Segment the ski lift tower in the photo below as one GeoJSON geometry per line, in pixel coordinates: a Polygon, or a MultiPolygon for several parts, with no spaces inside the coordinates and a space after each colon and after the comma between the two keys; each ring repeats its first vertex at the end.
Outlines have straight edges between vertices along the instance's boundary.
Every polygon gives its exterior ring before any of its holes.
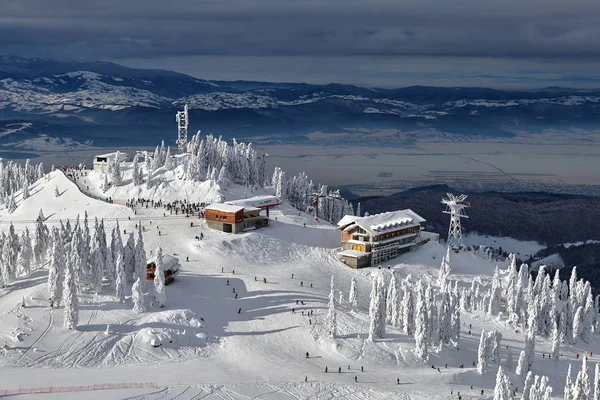
{"type": "Polygon", "coordinates": [[[186,153],[187,149],[187,144],[188,132],[187,134],[188,126],[188,108],[186,103],[183,111],[178,111],[176,114],[176,119],[178,126],[178,137],[177,141],[178,147],[178,153],[181,154],[186,153]]]}
{"type": "Polygon", "coordinates": [[[447,243],[449,248],[457,250],[463,247],[461,223],[460,218],[468,218],[463,209],[470,207],[469,203],[465,202],[467,195],[463,194],[459,196],[456,196],[450,193],[447,193],[447,198],[442,198],[442,204],[446,204],[447,208],[443,213],[450,214],[450,222],[447,243]]]}

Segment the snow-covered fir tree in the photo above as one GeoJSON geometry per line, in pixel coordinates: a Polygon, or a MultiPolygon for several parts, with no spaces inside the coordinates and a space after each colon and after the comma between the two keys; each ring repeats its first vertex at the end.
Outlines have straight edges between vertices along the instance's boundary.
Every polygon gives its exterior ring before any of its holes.
{"type": "Polygon", "coordinates": [[[335,293],[334,277],[332,275],[330,285],[330,290],[328,306],[327,325],[329,332],[329,337],[334,338],[337,334],[337,321],[335,305],[334,303],[335,293]]]}
{"type": "Polygon", "coordinates": [[[50,245],[50,236],[49,231],[44,222],[45,218],[41,209],[40,209],[36,222],[35,236],[34,255],[35,261],[40,267],[45,262],[47,249],[50,245]]]}
{"type": "Polygon", "coordinates": [[[101,188],[102,192],[106,192],[110,187],[110,184],[108,179],[108,175],[106,174],[104,174],[103,182],[101,186],[101,188]]]}
{"type": "MultiPolygon", "coordinates": [[[[412,334],[414,325],[413,324],[415,317],[414,318],[415,310],[414,301],[415,301],[412,288],[407,283],[404,292],[402,303],[402,327],[403,333],[408,335],[412,334]]],[[[405,281],[409,283],[409,280],[405,281]]]]}
{"type": "Polygon", "coordinates": [[[165,161],[164,165],[165,169],[169,170],[169,171],[174,169],[176,166],[174,157],[171,155],[170,146],[167,148],[167,152],[165,156],[165,161]]]}
{"type": "Polygon", "coordinates": [[[512,389],[510,381],[503,371],[502,366],[499,366],[496,378],[496,382],[494,391],[494,395],[493,400],[510,400],[513,398],[512,393],[512,389]]]}
{"type": "Polygon", "coordinates": [[[477,362],[477,370],[479,374],[483,374],[487,367],[487,358],[488,350],[487,346],[488,344],[484,329],[482,330],[478,349],[477,362]]]}
{"type": "Polygon", "coordinates": [[[26,227],[22,233],[20,241],[21,243],[21,251],[19,254],[19,259],[21,270],[24,275],[28,275],[31,271],[31,264],[33,256],[33,252],[30,234],[29,229],[26,227]]]}
{"type": "Polygon", "coordinates": [[[440,343],[445,344],[449,344],[451,337],[451,317],[452,311],[450,305],[450,300],[448,292],[442,292],[442,298],[439,310],[438,325],[439,335],[439,339],[440,343]]]}
{"type": "Polygon", "coordinates": [[[65,269],[63,291],[63,296],[62,294],[64,309],[64,315],[63,324],[64,328],[72,330],[76,329],[79,318],[79,308],[77,292],[73,268],[71,258],[68,254],[65,258],[65,269]]]}
{"type": "Polygon", "coordinates": [[[2,262],[0,265],[2,275],[2,279],[5,284],[13,282],[16,277],[18,269],[19,241],[14,226],[11,221],[8,233],[3,241],[1,258],[2,262]]]}
{"type": "Polygon", "coordinates": [[[142,282],[139,276],[138,276],[132,287],[132,292],[133,310],[138,313],[146,312],[146,307],[143,289],[142,288],[142,282]]]}
{"type": "Polygon", "coordinates": [[[23,200],[28,199],[26,198],[30,197],[29,186],[29,180],[26,178],[25,177],[23,181],[22,196],[23,200]]]}
{"type": "Polygon", "coordinates": [[[63,245],[58,228],[53,228],[53,239],[51,259],[50,261],[48,277],[48,286],[50,306],[53,307],[58,307],[60,303],[62,292],[62,288],[63,270],[65,262],[65,256],[63,252],[63,245]]]}
{"type": "Polygon", "coordinates": [[[415,352],[417,356],[423,359],[426,359],[428,354],[428,342],[427,338],[428,334],[428,314],[426,300],[422,282],[419,280],[415,288],[415,300],[416,304],[415,309],[415,327],[414,331],[415,347],[415,352]]]}
{"type": "Polygon", "coordinates": [[[358,300],[357,296],[357,292],[356,281],[355,277],[352,277],[350,290],[349,293],[349,297],[348,301],[352,310],[357,311],[358,300]]]}
{"type": "Polygon", "coordinates": [[[445,291],[445,287],[447,279],[451,272],[451,255],[450,248],[448,245],[447,249],[446,254],[442,259],[438,276],[438,286],[440,287],[440,291],[445,291]]]}
{"type": "Polygon", "coordinates": [[[385,292],[383,278],[380,274],[374,276],[372,280],[372,288],[370,301],[369,314],[370,319],[369,334],[368,340],[373,341],[375,337],[383,338],[385,334],[385,292]]]}
{"type": "Polygon", "coordinates": [[[6,206],[8,212],[11,214],[15,212],[17,208],[17,204],[15,198],[14,193],[11,193],[9,200],[6,206]]]}
{"type": "Polygon", "coordinates": [[[398,283],[394,271],[392,271],[389,285],[387,293],[386,304],[386,322],[392,324],[397,314],[398,310],[397,311],[399,301],[398,294],[398,283]]]}
{"type": "Polygon", "coordinates": [[[127,241],[123,249],[123,259],[126,278],[127,283],[133,283],[137,279],[136,270],[136,264],[135,257],[136,249],[134,232],[130,230],[127,241]]]}
{"type": "Polygon", "coordinates": [[[123,256],[122,252],[121,254],[117,254],[115,261],[116,274],[115,289],[115,295],[119,302],[123,303],[125,299],[125,285],[127,281],[124,263],[123,256]]]}
{"type": "Polygon", "coordinates": [[[502,288],[499,271],[497,265],[496,267],[492,282],[491,295],[488,311],[488,315],[493,316],[497,316],[500,311],[500,306],[502,299],[502,288]]]}
{"type": "Polygon", "coordinates": [[[139,156],[136,154],[134,157],[132,165],[132,179],[134,186],[140,186],[143,182],[143,173],[139,166],[139,156]]]}
{"type": "Polygon", "coordinates": [[[158,247],[156,251],[154,281],[155,297],[157,305],[161,308],[165,307],[166,300],[165,277],[164,267],[163,260],[163,251],[161,247],[158,247]]]}
{"type": "Polygon", "coordinates": [[[595,367],[594,380],[594,395],[593,399],[596,400],[600,399],[600,363],[596,363],[595,367]]]}
{"type": "Polygon", "coordinates": [[[552,336],[552,345],[551,356],[556,367],[558,364],[559,359],[560,355],[560,334],[557,321],[555,322],[553,331],[552,336]]]}
{"type": "Polygon", "coordinates": [[[111,164],[112,164],[110,170],[111,177],[111,181],[114,186],[120,186],[122,183],[122,173],[121,168],[120,151],[117,151],[113,160],[111,164]]]}
{"type": "Polygon", "coordinates": [[[571,400],[573,399],[573,395],[574,383],[572,379],[572,366],[573,365],[569,364],[567,372],[565,385],[564,390],[564,400],[571,400]]]}

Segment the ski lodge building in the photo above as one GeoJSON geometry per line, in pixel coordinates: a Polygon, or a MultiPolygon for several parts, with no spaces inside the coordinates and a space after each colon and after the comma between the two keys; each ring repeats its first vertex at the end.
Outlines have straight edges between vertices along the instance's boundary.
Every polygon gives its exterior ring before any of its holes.
{"type": "Polygon", "coordinates": [[[268,219],[269,215],[269,209],[282,204],[276,196],[265,195],[263,196],[256,196],[251,198],[229,201],[225,202],[225,204],[241,206],[242,207],[252,207],[261,209],[266,210],[266,215],[268,219]]]}
{"type": "Polygon", "coordinates": [[[210,228],[224,232],[236,234],[250,229],[256,229],[260,227],[268,226],[268,218],[260,215],[262,209],[257,207],[248,206],[246,207],[238,205],[223,203],[214,203],[205,207],[205,220],[210,228]]]}
{"type": "MultiPolygon", "coordinates": [[[[114,160],[116,156],[116,152],[112,152],[114,153],[109,153],[101,155],[95,155],[93,163],[93,170],[101,172],[108,172],[108,165],[114,160]]],[[[126,153],[120,152],[119,157],[119,162],[127,161],[128,158],[126,153]]]]}
{"type": "Polygon", "coordinates": [[[348,215],[344,216],[338,223],[338,228],[341,232],[342,250],[338,255],[343,263],[353,268],[361,268],[375,265],[409,251],[430,239],[421,240],[422,223],[426,220],[409,209],[361,217],[348,215]]]}

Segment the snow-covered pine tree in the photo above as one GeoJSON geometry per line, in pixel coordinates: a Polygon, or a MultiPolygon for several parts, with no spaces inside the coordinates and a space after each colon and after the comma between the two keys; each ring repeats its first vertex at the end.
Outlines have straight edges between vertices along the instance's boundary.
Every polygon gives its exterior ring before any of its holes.
{"type": "Polygon", "coordinates": [[[48,286],[50,306],[55,308],[59,306],[62,292],[62,286],[63,270],[65,262],[65,256],[63,252],[63,245],[58,228],[53,228],[53,244],[51,257],[51,261],[49,267],[48,282],[48,286]]]}
{"type": "Polygon", "coordinates": [[[552,346],[551,355],[556,368],[557,364],[558,366],[558,363],[560,355],[560,335],[559,328],[557,322],[555,322],[554,327],[552,334],[552,346]]]}
{"type": "Polygon", "coordinates": [[[330,292],[329,296],[328,309],[327,322],[329,330],[329,338],[335,338],[337,334],[337,322],[335,306],[334,301],[335,295],[335,291],[334,278],[332,275],[330,285],[330,292]]]}
{"type": "Polygon", "coordinates": [[[589,344],[593,333],[593,324],[595,311],[594,310],[594,305],[593,296],[590,289],[587,294],[585,302],[585,307],[583,311],[581,337],[584,342],[589,344]]]}
{"type": "Polygon", "coordinates": [[[409,335],[413,332],[413,328],[414,314],[415,312],[413,291],[410,285],[406,285],[402,302],[402,319],[401,323],[402,325],[403,333],[409,335]]]}
{"type": "Polygon", "coordinates": [[[28,276],[31,271],[31,264],[33,256],[33,252],[30,234],[27,226],[21,236],[21,243],[20,262],[22,273],[28,276]]]}
{"type": "Polygon", "coordinates": [[[143,182],[143,173],[139,166],[139,158],[137,154],[134,156],[133,165],[132,175],[132,179],[134,186],[140,186],[143,182]]]}
{"type": "Polygon", "coordinates": [[[5,284],[12,282],[15,280],[18,268],[19,242],[14,226],[11,221],[9,231],[3,243],[2,250],[2,279],[5,284]]]}
{"type": "Polygon", "coordinates": [[[455,301],[452,307],[451,329],[452,335],[452,341],[457,348],[459,345],[460,337],[461,323],[459,302],[455,301]]]}
{"type": "Polygon", "coordinates": [[[583,330],[583,323],[584,309],[581,305],[577,310],[573,318],[573,325],[572,340],[576,343],[578,339],[581,335],[583,330]]]}
{"type": "Polygon", "coordinates": [[[146,307],[145,300],[140,277],[138,276],[132,287],[132,292],[133,310],[138,313],[146,312],[146,307]]]}
{"type": "Polygon", "coordinates": [[[439,310],[438,319],[439,323],[438,326],[438,330],[439,342],[443,344],[450,344],[451,335],[451,323],[452,311],[450,305],[450,301],[448,291],[442,293],[442,298],[439,310]]]}
{"type": "Polygon", "coordinates": [[[502,366],[499,366],[496,378],[496,382],[494,391],[494,395],[493,400],[512,400],[512,390],[510,382],[508,378],[503,371],[502,366]]]}
{"type": "Polygon", "coordinates": [[[130,231],[127,242],[123,249],[123,258],[125,273],[126,273],[127,283],[132,283],[137,279],[136,270],[136,264],[135,257],[136,249],[134,232],[130,231]]]}
{"type": "Polygon", "coordinates": [[[34,251],[34,255],[35,261],[40,268],[44,263],[46,259],[46,254],[47,250],[50,245],[50,237],[48,229],[44,223],[45,219],[41,208],[39,214],[36,220],[35,240],[34,251]]]}
{"type": "Polygon", "coordinates": [[[596,363],[595,367],[594,380],[594,400],[596,400],[600,399],[600,363],[596,363]]]}
{"type": "Polygon", "coordinates": [[[573,394],[574,384],[572,380],[572,366],[570,363],[567,372],[565,385],[564,390],[564,400],[573,400],[573,394]]]}
{"type": "Polygon", "coordinates": [[[580,372],[582,376],[582,380],[583,388],[586,398],[590,398],[592,391],[590,380],[588,372],[587,361],[587,356],[584,355],[582,358],[582,368],[580,372]]]}
{"type": "Polygon", "coordinates": [[[158,247],[156,251],[156,256],[155,263],[156,267],[154,275],[154,285],[156,302],[160,308],[164,308],[166,301],[165,276],[163,260],[163,251],[161,247],[158,247]]]}
{"type": "Polygon", "coordinates": [[[102,282],[104,274],[107,255],[106,243],[103,230],[97,219],[96,218],[94,236],[92,240],[92,245],[90,257],[91,276],[92,286],[96,294],[100,293],[102,286],[102,282]]]}
{"type": "Polygon", "coordinates": [[[120,186],[122,183],[121,161],[120,158],[120,151],[117,151],[115,155],[114,159],[112,163],[111,174],[111,181],[114,186],[120,186]]]}
{"type": "Polygon", "coordinates": [[[123,303],[125,299],[125,285],[127,280],[125,270],[124,262],[123,258],[123,254],[117,254],[115,264],[116,272],[115,291],[115,295],[119,302],[123,303]]]}
{"type": "Polygon", "coordinates": [[[110,187],[110,184],[108,180],[108,175],[106,174],[104,174],[104,178],[101,187],[102,192],[106,192],[110,187]]]}
{"type": "Polygon", "coordinates": [[[25,178],[23,179],[23,183],[22,196],[23,200],[28,199],[26,198],[30,197],[29,186],[29,182],[27,178],[25,178]]]}
{"type": "Polygon", "coordinates": [[[167,170],[173,170],[176,166],[174,157],[171,156],[170,147],[170,145],[167,149],[167,152],[165,158],[165,163],[164,165],[167,170]]]}
{"type": "Polygon", "coordinates": [[[534,378],[533,380],[533,375],[531,371],[529,371],[526,375],[526,376],[523,387],[521,400],[530,400],[530,394],[531,388],[533,384],[534,378]]]}
{"type": "Polygon", "coordinates": [[[358,202],[356,212],[356,216],[360,217],[361,215],[361,204],[362,203],[358,202]]]}
{"type": "Polygon", "coordinates": [[[482,330],[478,349],[477,364],[477,370],[479,374],[483,374],[487,367],[487,355],[488,351],[487,346],[487,342],[484,329],[482,330]]]}
{"type": "Polygon", "coordinates": [[[488,311],[488,315],[496,317],[500,311],[500,306],[502,299],[502,288],[498,266],[496,266],[495,271],[492,282],[491,295],[488,311]]]}
{"type": "Polygon", "coordinates": [[[389,285],[387,293],[386,304],[386,322],[392,324],[395,315],[397,315],[397,308],[399,300],[398,297],[398,283],[394,271],[392,271],[389,285]]]}
{"type": "Polygon", "coordinates": [[[8,202],[6,206],[8,213],[12,214],[17,208],[17,204],[14,195],[14,193],[11,193],[8,202]]]}
{"type": "Polygon", "coordinates": [[[65,256],[65,269],[63,291],[64,315],[63,326],[67,329],[74,330],[77,326],[79,318],[79,309],[77,292],[73,268],[70,255],[65,256]]]}
{"type": "MultiPolygon", "coordinates": [[[[138,225],[138,232],[135,250],[135,255],[134,259],[136,264],[136,276],[140,278],[142,286],[144,286],[145,279],[147,270],[147,262],[146,253],[144,247],[144,243],[142,233],[142,226],[140,221],[138,225]]],[[[144,287],[142,287],[143,291],[144,287]]]]}
{"type": "Polygon", "coordinates": [[[437,283],[440,289],[440,293],[446,291],[446,283],[449,273],[448,261],[450,256],[449,251],[450,253],[450,247],[448,247],[447,252],[447,253],[442,259],[438,275],[438,279],[437,283]]]}
{"type": "Polygon", "coordinates": [[[532,371],[528,371],[527,362],[526,358],[526,354],[524,350],[523,350],[519,353],[519,357],[516,370],[515,372],[517,376],[520,376],[521,378],[528,372],[530,373],[532,371]]]}
{"type": "Polygon", "coordinates": [[[349,298],[348,300],[351,307],[351,310],[356,311],[357,311],[357,305],[358,301],[357,294],[356,280],[355,277],[352,277],[350,290],[349,294],[349,298]]]}
{"type": "Polygon", "coordinates": [[[427,339],[428,331],[428,315],[425,295],[422,282],[418,280],[415,290],[416,301],[415,312],[415,327],[414,331],[415,347],[415,352],[417,356],[423,359],[426,359],[428,354],[428,343],[427,339]]]}

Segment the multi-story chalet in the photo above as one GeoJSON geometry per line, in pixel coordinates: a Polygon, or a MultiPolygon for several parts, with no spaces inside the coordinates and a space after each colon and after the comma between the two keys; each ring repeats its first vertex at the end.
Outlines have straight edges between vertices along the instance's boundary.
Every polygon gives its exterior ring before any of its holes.
{"type": "Polygon", "coordinates": [[[343,262],[353,268],[359,268],[371,266],[413,249],[420,241],[421,224],[426,220],[410,209],[402,210],[361,217],[347,215],[338,222],[338,229],[341,230],[342,251],[338,254],[343,262]]]}

